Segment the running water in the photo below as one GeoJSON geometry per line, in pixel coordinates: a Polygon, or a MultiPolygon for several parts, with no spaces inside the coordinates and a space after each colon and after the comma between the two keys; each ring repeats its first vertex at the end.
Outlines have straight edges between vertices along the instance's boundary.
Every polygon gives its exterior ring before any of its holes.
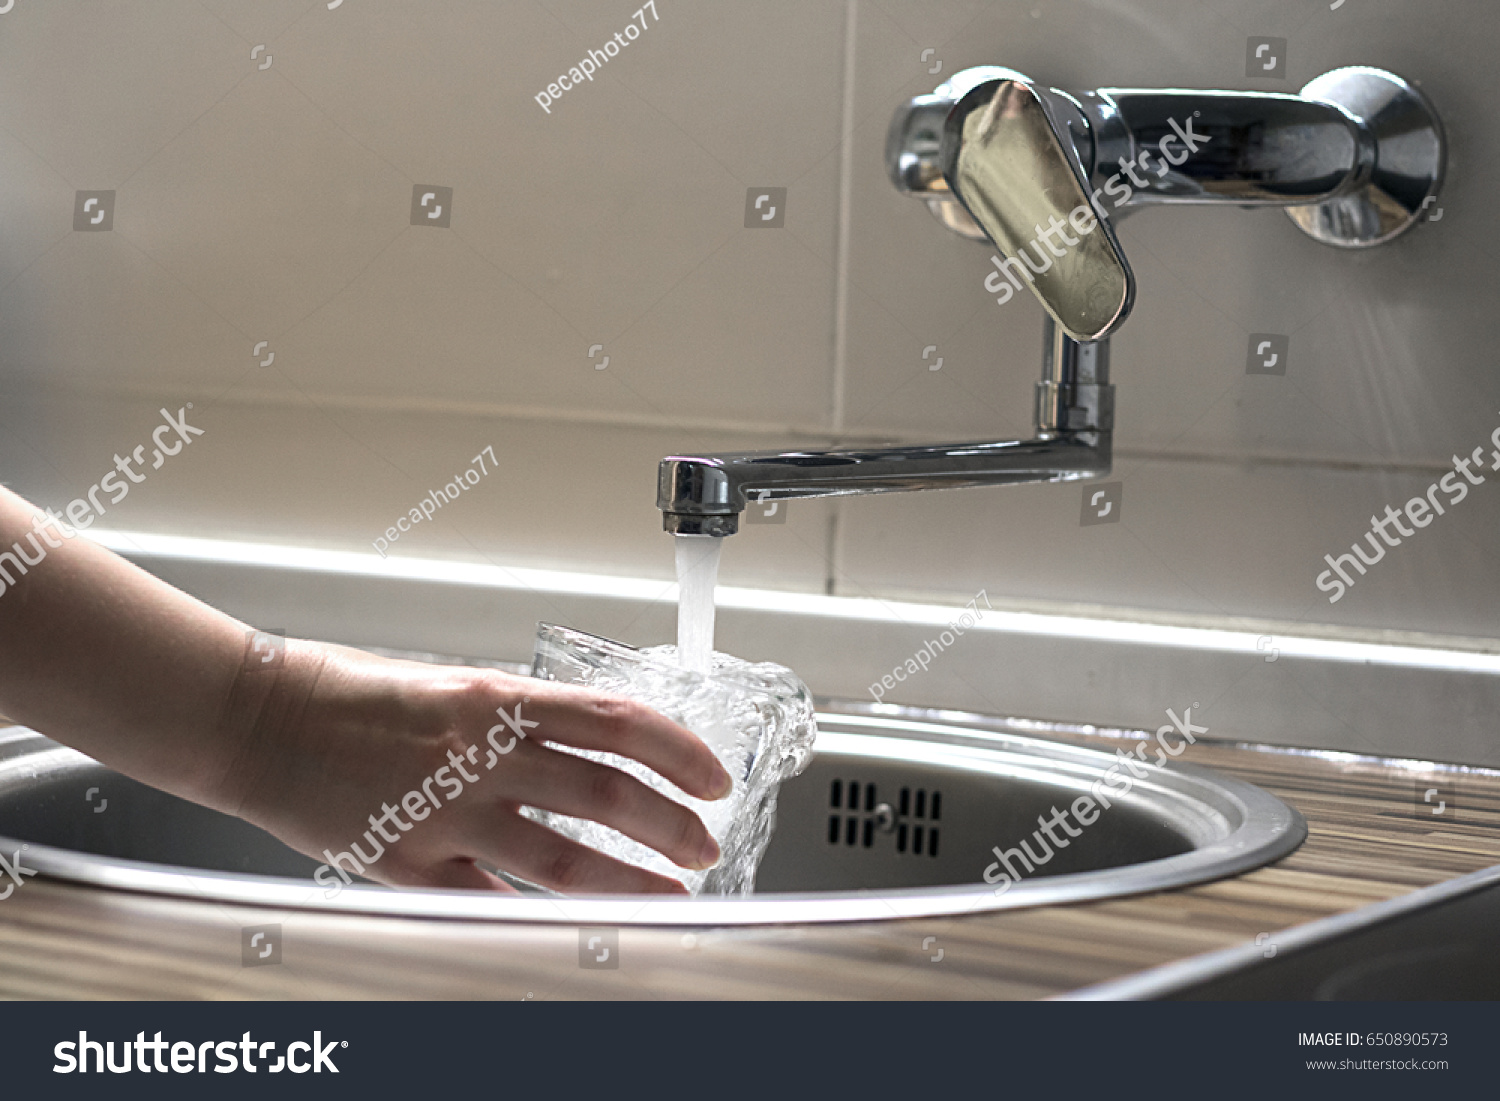
{"type": "Polygon", "coordinates": [[[715,591],[723,540],[717,537],[696,535],[679,535],[675,537],[676,551],[676,571],[679,588],[677,651],[679,663],[690,671],[707,674],[712,670],[715,627],[715,591]]]}

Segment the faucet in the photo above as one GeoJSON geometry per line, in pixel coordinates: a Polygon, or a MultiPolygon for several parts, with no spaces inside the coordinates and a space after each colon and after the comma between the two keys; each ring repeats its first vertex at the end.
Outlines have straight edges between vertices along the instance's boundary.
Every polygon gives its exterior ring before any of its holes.
{"type": "Polygon", "coordinates": [[[687,535],[732,536],[746,504],[817,496],[1092,479],[1111,470],[1114,394],[1109,379],[1109,339],[1130,314],[1136,286],[1113,222],[1128,212],[1153,204],[1200,203],[1282,207],[1298,229],[1329,246],[1356,250],[1388,242],[1420,222],[1442,186],[1447,148],[1440,119],[1421,90],[1390,72],[1349,66],[1316,77],[1297,94],[1205,90],[1102,88],[1077,93],[1044,86],[1013,70],[985,65],[964,71],[898,109],[889,131],[885,160],[895,188],[922,201],[943,225],[1002,254],[984,287],[1003,302],[1024,285],[1047,311],[1041,378],[1035,390],[1034,439],[870,448],[670,455],[659,464],[657,502],[666,532],[687,535]]]}

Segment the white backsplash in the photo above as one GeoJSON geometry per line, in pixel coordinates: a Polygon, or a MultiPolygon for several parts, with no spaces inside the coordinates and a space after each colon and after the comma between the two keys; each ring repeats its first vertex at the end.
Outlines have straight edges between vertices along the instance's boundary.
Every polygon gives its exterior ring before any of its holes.
{"type": "MultiPolygon", "coordinates": [[[[1334,605],[1313,586],[1326,554],[1345,551],[1388,504],[1399,507],[1500,426],[1494,359],[1500,216],[1481,183],[1500,167],[1500,120],[1488,105],[1500,10],[1489,4],[1220,2],[790,0],[661,8],[659,22],[546,114],[532,97],[632,15],[615,3],[363,0],[338,6],[262,0],[177,0],[135,5],[21,2],[0,21],[0,479],[45,505],[77,498],[159,415],[191,401],[207,434],[108,517],[113,527],[359,550],[487,444],[501,461],[498,476],[398,546],[401,553],[670,578],[672,552],[653,505],[656,458],[685,449],[811,445],[827,440],[1000,438],[1028,434],[1042,313],[1029,298],[998,306],[983,289],[989,250],[952,236],[885,179],[884,131],[896,105],[970,64],[1001,63],[1060,86],[1200,86],[1288,91],[1341,64],[1377,64],[1420,82],[1443,115],[1451,150],[1440,218],[1391,245],[1355,255],[1314,244],[1276,210],[1156,209],[1130,216],[1119,230],[1139,283],[1135,311],[1113,343],[1120,522],[1082,527],[1080,486],[1047,486],[792,504],[786,525],[747,526],[723,557],[725,584],[961,603],[982,587],[998,602],[1096,606],[1209,623],[1244,617],[1322,627],[1492,638],[1500,617],[1495,551],[1500,495],[1488,484],[1389,555],[1334,605]],[[1285,377],[1246,375],[1247,338],[1261,331],[1290,336],[1285,377]],[[1246,37],[1288,39],[1286,81],[1245,77],[1246,37]],[[72,228],[79,190],[115,192],[109,232],[72,228]],[[747,192],[787,188],[778,228],[745,228],[747,192]],[[412,224],[413,189],[453,188],[446,226],[412,224]]],[[[1047,699],[1020,684],[965,693],[988,674],[959,660],[908,699],[1141,724],[1174,701],[1137,699],[1100,657],[1098,689],[1047,699]]],[[[1290,728],[1299,691],[1323,714],[1344,715],[1353,684],[1267,682],[1275,707],[1245,712],[1246,736],[1350,747],[1372,736],[1344,718],[1290,728]]],[[[847,692],[883,664],[852,635],[799,670],[818,692],[847,692]]],[[[1459,690],[1457,746],[1481,758],[1487,681],[1459,690]]],[[[755,655],[798,665],[771,631],[745,636],[755,655]]],[[[1388,708],[1380,745],[1400,745],[1411,716],[1388,708]]],[[[619,625],[637,643],[666,641],[653,618],[619,625]]]]}

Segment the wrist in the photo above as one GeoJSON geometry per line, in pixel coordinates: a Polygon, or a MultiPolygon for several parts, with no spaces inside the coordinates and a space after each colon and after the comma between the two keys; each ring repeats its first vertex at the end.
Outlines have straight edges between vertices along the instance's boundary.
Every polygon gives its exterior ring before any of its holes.
{"type": "Polygon", "coordinates": [[[243,816],[269,771],[285,752],[281,747],[299,722],[327,663],[327,649],[317,643],[256,632],[248,636],[244,652],[213,736],[218,747],[216,766],[199,801],[227,813],[243,816]]]}

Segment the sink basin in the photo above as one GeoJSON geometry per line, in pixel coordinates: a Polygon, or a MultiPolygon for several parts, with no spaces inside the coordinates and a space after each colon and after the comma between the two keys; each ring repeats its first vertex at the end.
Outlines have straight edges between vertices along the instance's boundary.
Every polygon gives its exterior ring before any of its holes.
{"type": "Polygon", "coordinates": [[[776,831],[759,873],[756,893],[746,898],[570,898],[533,892],[516,897],[468,891],[398,891],[375,885],[349,887],[330,900],[311,877],[318,865],[254,826],[141,785],[23,727],[0,728],[0,850],[8,855],[25,843],[24,864],[45,876],[129,890],[286,908],[476,919],[603,924],[709,925],[871,920],[964,913],[1094,899],[1167,889],[1237,874],[1280,858],[1300,845],[1307,831],[1299,813],[1254,785],[1174,762],[1155,768],[1045,863],[1001,892],[983,878],[996,859],[992,848],[1010,849],[1031,838],[1039,817],[1069,806],[1119,762],[1115,755],[1048,740],[1048,735],[1092,729],[958,713],[852,703],[824,705],[814,757],[806,771],[782,787],[776,831]]]}

